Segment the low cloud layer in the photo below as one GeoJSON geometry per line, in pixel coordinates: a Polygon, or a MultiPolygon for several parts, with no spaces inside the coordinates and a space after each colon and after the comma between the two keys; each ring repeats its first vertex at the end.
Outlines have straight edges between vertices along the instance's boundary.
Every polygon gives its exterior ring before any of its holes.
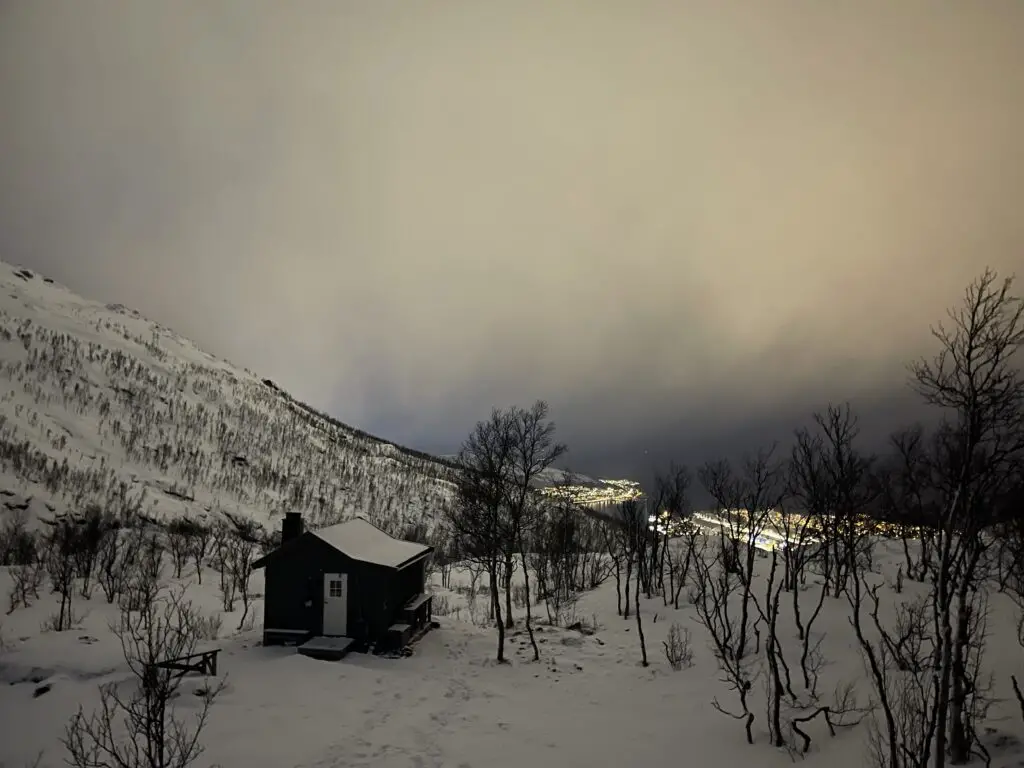
{"type": "Polygon", "coordinates": [[[10,1],[0,8],[0,258],[38,268],[88,296],[129,304],[356,425],[425,449],[449,451],[491,406],[548,399],[579,470],[620,475],[672,456],[688,460],[765,440],[829,399],[854,399],[879,426],[905,415],[905,361],[929,349],[929,327],[986,263],[1008,272],[1024,263],[1024,4],[1014,0],[984,2],[617,2],[333,0],[131,3],[10,1]]]}

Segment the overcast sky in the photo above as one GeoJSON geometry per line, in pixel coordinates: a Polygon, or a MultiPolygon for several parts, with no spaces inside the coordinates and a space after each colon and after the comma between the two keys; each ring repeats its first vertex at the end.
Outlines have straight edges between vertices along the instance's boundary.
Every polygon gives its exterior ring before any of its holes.
{"type": "Polygon", "coordinates": [[[2,1],[0,9],[0,258],[39,269],[87,296],[128,304],[356,426],[428,450],[453,451],[472,424],[493,406],[548,399],[575,469],[612,476],[637,475],[651,462],[694,461],[787,435],[798,420],[830,400],[852,399],[873,429],[894,426],[908,417],[904,363],[930,348],[929,328],[986,264],[1008,272],[1024,265],[1024,6],[1020,0],[788,0],[663,0],[363,0],[2,1]]]}

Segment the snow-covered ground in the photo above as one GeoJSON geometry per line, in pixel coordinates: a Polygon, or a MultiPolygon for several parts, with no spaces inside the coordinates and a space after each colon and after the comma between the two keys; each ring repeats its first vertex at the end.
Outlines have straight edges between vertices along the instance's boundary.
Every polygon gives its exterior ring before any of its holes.
{"type": "MultiPolygon", "coordinates": [[[[224,616],[219,639],[205,643],[222,648],[219,673],[227,686],[213,705],[201,740],[206,750],[196,764],[237,768],[441,766],[492,768],[531,766],[782,766],[801,759],[768,745],[762,679],[752,693],[755,744],[746,745],[741,724],[712,708],[715,697],[727,708],[734,695],[722,684],[705,633],[684,598],[678,611],[657,597],[640,602],[651,666],[643,668],[635,620],[617,617],[614,580],[583,596],[564,624],[582,623],[577,630],[551,626],[543,622],[544,606],[535,608],[541,660],[535,663],[521,620],[509,636],[508,665],[494,663],[496,632],[486,624],[487,594],[468,599],[469,572],[456,569],[446,590],[435,573],[435,616],[442,626],[426,635],[408,658],[386,658],[354,654],[337,663],[301,657],[291,648],[260,646],[261,606],[256,602],[254,623],[236,632],[240,613],[222,614],[213,570],[204,575],[202,586],[186,571],[187,595],[205,614],[224,616]],[[661,646],[674,622],[691,633],[694,666],[673,672],[661,646]]],[[[77,627],[60,633],[40,629],[55,610],[55,598],[44,589],[40,600],[3,618],[1,631],[6,648],[0,658],[0,766],[21,766],[43,754],[41,765],[60,766],[65,755],[58,739],[79,705],[94,709],[101,683],[132,679],[109,625],[118,612],[100,593],[76,603],[77,627]]],[[[987,666],[995,676],[995,699],[983,736],[997,766],[1022,765],[1016,744],[1022,728],[1010,687],[1009,675],[1021,672],[1021,651],[1015,640],[1016,609],[1001,595],[992,595],[987,666]]],[[[815,628],[824,635],[823,699],[841,683],[853,683],[859,701],[866,704],[871,692],[848,621],[849,607],[844,599],[828,598],[815,628]]],[[[831,738],[822,722],[806,727],[815,742],[805,760],[808,765],[853,768],[866,766],[866,723],[841,729],[831,738]]],[[[178,703],[181,712],[195,711],[199,700],[188,692],[208,683],[190,675],[178,703]]],[[[783,605],[780,635],[784,644],[796,643],[791,611],[783,605]]],[[[877,556],[883,575],[894,573],[898,554],[892,546],[877,556]]],[[[885,598],[886,605],[911,598],[924,587],[907,581],[903,595],[885,598]]],[[[811,583],[801,597],[812,607],[818,593],[811,583]]],[[[9,591],[10,575],[0,570],[0,594],[9,591]]],[[[262,576],[255,575],[253,588],[260,592],[262,576]]]]}

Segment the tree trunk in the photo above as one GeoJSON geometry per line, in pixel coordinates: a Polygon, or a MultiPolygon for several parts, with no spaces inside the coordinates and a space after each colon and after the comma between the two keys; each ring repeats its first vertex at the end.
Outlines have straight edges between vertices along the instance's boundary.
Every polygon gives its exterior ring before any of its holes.
{"type": "Polygon", "coordinates": [[[639,638],[641,646],[642,658],[642,666],[645,667],[649,666],[645,639],[641,617],[641,612],[639,606],[639,598],[641,590],[641,578],[635,579],[635,591],[634,595],[635,605],[635,615],[639,638]]]}
{"type": "Polygon", "coordinates": [[[620,617],[623,615],[622,587],[621,570],[621,566],[618,560],[614,560],[614,573],[617,601],[617,613],[620,617]]]}
{"type": "Polygon", "coordinates": [[[512,556],[506,556],[505,561],[505,567],[503,575],[503,582],[506,608],[505,625],[508,629],[514,626],[511,594],[512,590],[512,578],[514,563],[512,556]]]}
{"type": "MultiPolygon", "coordinates": [[[[624,611],[622,615],[624,619],[628,619],[630,616],[630,610],[631,590],[630,590],[632,575],[632,560],[627,557],[625,571],[625,600],[624,611]]],[[[639,583],[639,579],[635,580],[639,583]]]]}
{"type": "Polygon", "coordinates": [[[964,709],[967,697],[966,664],[965,657],[969,640],[969,619],[965,584],[959,588],[956,624],[952,654],[949,723],[950,728],[949,743],[950,762],[955,765],[967,763],[970,756],[970,744],[964,716],[964,709]]]}
{"type": "Polygon", "coordinates": [[[498,631],[498,640],[496,660],[500,663],[504,663],[506,660],[504,655],[505,633],[505,626],[502,617],[501,612],[498,576],[498,563],[493,561],[489,568],[489,578],[492,607],[495,615],[495,619],[498,631]]]}
{"type": "Polygon", "coordinates": [[[952,655],[952,631],[950,611],[949,582],[951,575],[950,546],[949,535],[944,532],[940,553],[940,561],[937,565],[936,582],[936,614],[939,632],[939,667],[936,677],[936,733],[935,768],[944,768],[945,764],[947,744],[947,731],[952,655]]]}
{"type": "Polygon", "coordinates": [[[532,613],[530,589],[530,582],[528,565],[525,554],[522,557],[522,564],[524,571],[524,582],[526,607],[525,624],[530,642],[534,653],[534,661],[539,661],[540,657],[538,645],[536,641],[532,625],[532,613]]]}
{"type": "Polygon", "coordinates": [[[665,604],[667,607],[670,597],[673,601],[674,608],[678,609],[678,605],[675,587],[675,579],[677,570],[670,562],[668,573],[669,580],[668,589],[664,591],[665,600],[665,604]]]}

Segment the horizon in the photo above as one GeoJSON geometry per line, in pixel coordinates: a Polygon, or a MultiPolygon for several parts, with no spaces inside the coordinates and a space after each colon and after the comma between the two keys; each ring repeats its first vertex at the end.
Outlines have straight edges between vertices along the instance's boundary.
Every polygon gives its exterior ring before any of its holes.
{"type": "Polygon", "coordinates": [[[0,100],[9,111],[0,125],[0,259],[41,272],[89,299],[126,304],[341,420],[378,437],[435,455],[451,454],[490,409],[546,400],[569,452],[560,465],[584,475],[649,481],[672,461],[692,465],[785,441],[827,404],[849,402],[860,418],[866,447],[879,446],[891,430],[931,417],[906,386],[908,362],[936,351],[929,332],[987,264],[1007,277],[1023,262],[1024,137],[1024,3],[863,2],[849,7],[808,2],[631,4],[444,3],[425,9],[387,0],[370,4],[181,3],[132,7],[84,1],[74,4],[6,3],[0,11],[0,100]]]}

